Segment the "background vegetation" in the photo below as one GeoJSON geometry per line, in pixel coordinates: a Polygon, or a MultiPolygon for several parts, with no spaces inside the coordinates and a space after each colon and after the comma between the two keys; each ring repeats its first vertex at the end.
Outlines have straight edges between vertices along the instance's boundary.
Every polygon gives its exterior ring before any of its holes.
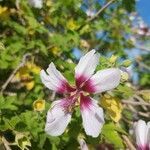
{"type": "Polygon", "coordinates": [[[149,120],[150,116],[149,108],[150,104],[150,88],[149,90],[150,80],[149,67],[150,63],[148,58],[150,57],[149,48],[150,32],[148,28],[137,14],[135,8],[135,0],[114,0],[108,1],[88,0],[60,0],[56,1],[50,0],[43,0],[43,4],[41,8],[37,8],[26,0],[0,0],[0,83],[1,87],[0,102],[0,149],[15,150],[21,149],[42,150],[50,150],[63,149],[67,150],[79,149],[79,139],[83,137],[90,149],[102,149],[106,148],[113,149],[124,149],[131,146],[135,146],[135,139],[132,133],[133,129],[133,123],[139,119],[149,120]],[[97,69],[102,69],[110,67],[117,67],[125,69],[130,66],[129,74],[123,74],[121,82],[117,89],[109,93],[103,93],[96,96],[96,98],[104,109],[106,115],[105,118],[106,122],[99,137],[93,138],[86,136],[82,127],[81,117],[78,109],[74,112],[72,121],[63,135],[58,137],[51,137],[44,132],[46,114],[50,106],[52,100],[56,100],[61,96],[46,89],[41,82],[39,74],[41,68],[46,69],[50,62],[54,62],[57,67],[72,84],[74,83],[74,68],[80,56],[94,48],[101,54],[100,63],[97,69]]]}

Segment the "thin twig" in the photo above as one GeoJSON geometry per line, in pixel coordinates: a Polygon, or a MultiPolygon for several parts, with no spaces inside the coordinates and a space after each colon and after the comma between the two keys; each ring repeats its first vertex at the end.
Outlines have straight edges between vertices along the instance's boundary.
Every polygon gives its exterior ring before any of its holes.
{"type": "Polygon", "coordinates": [[[96,19],[106,8],[112,4],[115,0],[111,0],[105,4],[94,16],[86,20],[84,24],[83,24],[78,28],[78,32],[79,31],[88,23],[96,19]]]}
{"type": "Polygon", "coordinates": [[[55,90],[54,93],[53,91],[51,97],[50,101],[54,101],[56,94],[55,90]]]}
{"type": "Polygon", "coordinates": [[[15,69],[11,74],[4,84],[2,85],[0,93],[4,93],[3,92],[11,81],[19,69],[23,66],[24,66],[24,65],[26,62],[26,58],[32,54],[28,53],[24,55],[22,61],[21,62],[15,69]]]}
{"type": "Polygon", "coordinates": [[[147,118],[150,118],[150,113],[148,112],[144,112],[146,113],[139,111],[137,111],[132,105],[128,105],[127,109],[131,111],[135,114],[139,116],[139,115],[147,118]]]}
{"type": "Polygon", "coordinates": [[[124,121],[128,124],[133,125],[133,122],[122,116],[123,121],[124,121]]]}
{"type": "Polygon", "coordinates": [[[146,47],[135,45],[136,48],[142,50],[150,52],[150,49],[146,47]]]}
{"type": "Polygon", "coordinates": [[[136,150],[136,148],[135,147],[126,135],[122,135],[122,137],[124,140],[127,146],[130,150],[136,150]]]}
{"type": "Polygon", "coordinates": [[[6,95],[10,96],[14,96],[18,95],[14,92],[4,91],[3,93],[6,95]]]}
{"type": "Polygon", "coordinates": [[[100,14],[101,12],[105,10],[108,6],[112,4],[115,0],[111,0],[103,6],[95,15],[87,20],[87,22],[90,22],[97,18],[100,14]]]}
{"type": "Polygon", "coordinates": [[[130,105],[128,104],[127,106],[130,110],[136,114],[137,114],[137,111],[135,106],[134,105],[130,105]]]}
{"type": "Polygon", "coordinates": [[[142,90],[141,90],[137,91],[139,90],[136,91],[137,95],[141,95],[144,91],[145,92],[149,93],[150,91],[149,89],[144,89],[142,90]]]}
{"type": "Polygon", "coordinates": [[[140,67],[145,69],[149,71],[150,71],[150,67],[142,62],[138,61],[136,61],[139,65],[140,67]]]}
{"type": "Polygon", "coordinates": [[[150,103],[142,102],[131,101],[125,100],[120,101],[124,104],[128,104],[136,106],[141,105],[150,106],[150,103]]]}
{"type": "Polygon", "coordinates": [[[17,9],[20,10],[20,5],[19,7],[20,0],[16,0],[15,4],[17,9]]]}
{"type": "MultiPolygon", "coordinates": [[[[140,96],[136,95],[135,95],[132,97],[136,99],[140,102],[145,102],[140,96]]],[[[146,111],[148,111],[148,110],[146,106],[142,105],[141,107],[146,111]]]]}
{"type": "Polygon", "coordinates": [[[12,150],[10,146],[9,147],[9,142],[3,137],[2,136],[2,141],[4,145],[6,150],[12,150]]]}
{"type": "Polygon", "coordinates": [[[147,118],[150,118],[150,113],[146,112],[148,113],[140,112],[138,112],[139,115],[147,118]]]}

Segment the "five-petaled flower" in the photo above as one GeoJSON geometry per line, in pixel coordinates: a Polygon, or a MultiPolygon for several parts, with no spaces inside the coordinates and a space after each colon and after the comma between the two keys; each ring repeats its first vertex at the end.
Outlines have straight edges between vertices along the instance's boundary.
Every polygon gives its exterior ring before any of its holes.
{"type": "Polygon", "coordinates": [[[136,138],[137,150],[150,150],[150,120],[146,125],[145,121],[141,120],[140,120],[136,123],[135,128],[135,134],[136,138]]]}
{"type": "Polygon", "coordinates": [[[47,120],[45,128],[45,131],[49,134],[53,136],[57,136],[62,134],[65,130],[68,124],[71,120],[71,116],[74,108],[77,103],[81,106],[80,107],[83,123],[83,126],[87,135],[89,135],[93,137],[97,137],[101,131],[101,129],[104,123],[104,120],[103,109],[98,106],[97,101],[90,97],[89,94],[91,94],[100,93],[108,90],[112,90],[113,88],[117,87],[120,81],[120,70],[116,68],[111,68],[99,71],[94,74],[95,69],[99,62],[99,54],[94,51],[96,50],[91,50],[91,51],[81,58],[78,64],[75,68],[75,78],[76,84],[74,87],[70,86],[68,82],[60,72],[58,71],[53,63],[52,64],[51,62],[47,70],[47,74],[43,69],[41,72],[41,79],[45,86],[50,89],[63,94],[65,93],[69,95],[67,98],[64,98],[53,102],[52,104],[52,108],[48,111],[47,116],[47,120]]]}

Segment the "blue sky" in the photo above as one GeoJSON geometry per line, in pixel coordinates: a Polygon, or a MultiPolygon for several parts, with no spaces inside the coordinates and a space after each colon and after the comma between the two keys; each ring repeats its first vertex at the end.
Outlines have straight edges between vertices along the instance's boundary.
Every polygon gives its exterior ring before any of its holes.
{"type": "Polygon", "coordinates": [[[139,14],[148,25],[150,26],[150,0],[137,0],[137,2],[136,7],[139,14]]]}

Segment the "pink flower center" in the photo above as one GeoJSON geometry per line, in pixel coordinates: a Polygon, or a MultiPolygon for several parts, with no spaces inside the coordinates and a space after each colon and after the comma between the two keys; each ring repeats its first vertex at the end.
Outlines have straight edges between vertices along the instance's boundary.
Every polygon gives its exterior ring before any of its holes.
{"type": "Polygon", "coordinates": [[[147,145],[141,145],[143,146],[139,146],[138,145],[137,150],[150,150],[149,146],[147,145]]]}
{"type": "Polygon", "coordinates": [[[88,107],[89,109],[90,103],[91,103],[89,98],[87,97],[89,96],[83,96],[89,94],[90,92],[94,92],[95,89],[92,87],[92,83],[90,79],[86,80],[87,79],[83,76],[81,76],[77,79],[76,80],[76,88],[74,88],[70,89],[69,96],[66,100],[63,101],[62,105],[64,109],[64,111],[68,112],[72,112],[73,108],[74,110],[75,105],[80,103],[81,109],[84,109],[86,106],[86,108],[88,107]]]}
{"type": "Polygon", "coordinates": [[[76,80],[76,85],[77,89],[81,89],[83,91],[87,91],[85,92],[91,93],[95,92],[95,89],[92,83],[92,80],[87,78],[83,76],[79,76],[76,80]]]}

